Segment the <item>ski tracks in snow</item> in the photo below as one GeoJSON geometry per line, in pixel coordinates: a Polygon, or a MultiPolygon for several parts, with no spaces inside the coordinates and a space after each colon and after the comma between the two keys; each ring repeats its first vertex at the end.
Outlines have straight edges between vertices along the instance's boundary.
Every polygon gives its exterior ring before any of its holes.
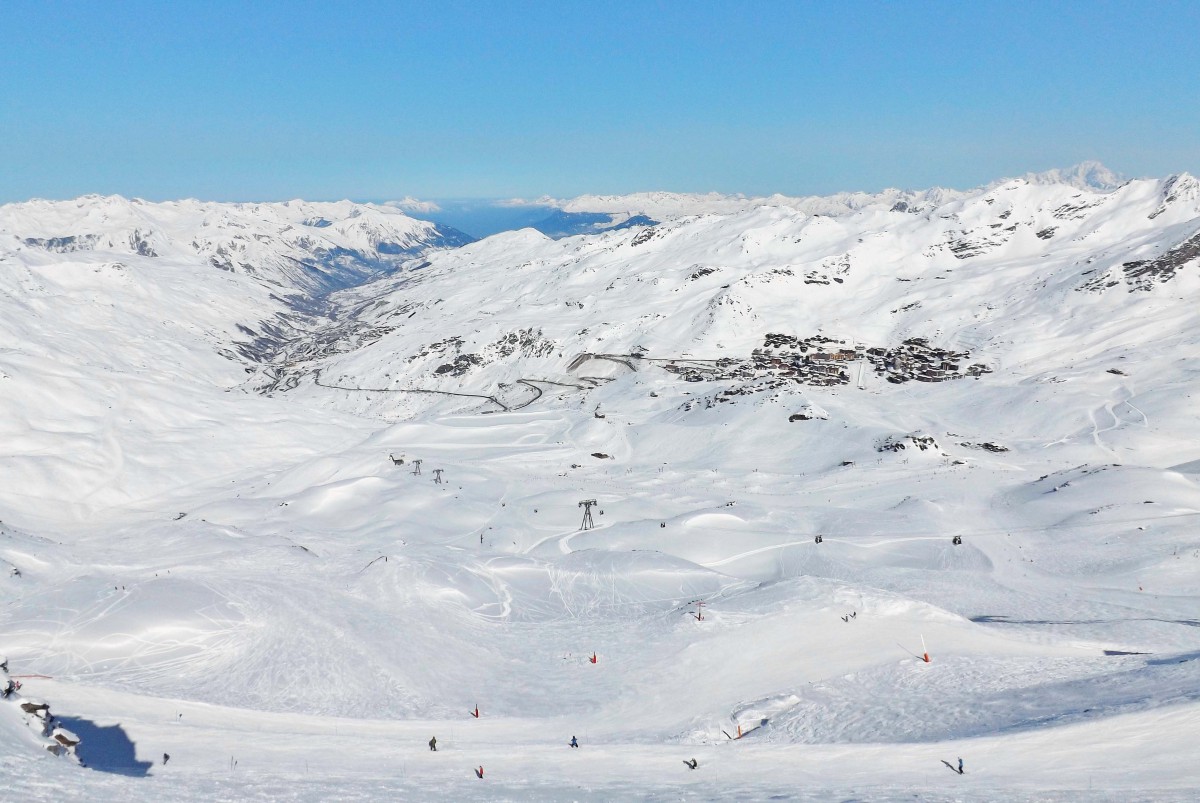
{"type": "Polygon", "coordinates": [[[1120,420],[1113,411],[1114,406],[1113,402],[1107,402],[1099,411],[1095,410],[1089,411],[1092,428],[1091,437],[1096,446],[1112,453],[1113,450],[1102,441],[1101,434],[1112,431],[1119,426],[1120,420]],[[1101,427],[1101,414],[1112,420],[1107,426],[1101,427]]]}
{"type": "Polygon", "coordinates": [[[1096,438],[1101,433],[1111,431],[1125,425],[1131,426],[1138,425],[1144,428],[1149,428],[1149,420],[1144,412],[1133,404],[1132,399],[1136,396],[1127,387],[1121,386],[1121,397],[1103,406],[1108,415],[1113,418],[1112,425],[1093,434],[1096,438]]]}
{"type": "MultiPolygon", "coordinates": [[[[1131,402],[1135,395],[1127,387],[1123,386],[1118,391],[1117,397],[1104,403],[1101,407],[1089,411],[1088,415],[1091,423],[1091,439],[1097,447],[1111,453],[1115,453],[1115,449],[1106,443],[1102,436],[1124,426],[1139,425],[1144,428],[1149,428],[1149,419],[1143,411],[1131,402]]],[[[1069,436],[1064,438],[1045,444],[1046,447],[1060,443],[1069,442],[1069,436]]]]}

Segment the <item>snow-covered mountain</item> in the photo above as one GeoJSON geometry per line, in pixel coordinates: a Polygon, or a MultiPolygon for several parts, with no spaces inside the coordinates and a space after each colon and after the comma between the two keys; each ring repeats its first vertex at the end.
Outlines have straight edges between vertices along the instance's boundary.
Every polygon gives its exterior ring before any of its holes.
{"type": "Polygon", "coordinates": [[[1072,167],[1025,174],[1022,178],[1030,183],[1041,184],[1062,184],[1084,190],[1105,192],[1117,189],[1127,182],[1126,178],[1097,161],[1085,161],[1072,167]]]}
{"type": "Polygon", "coordinates": [[[192,200],[158,203],[119,197],[86,196],[72,201],[36,201],[0,206],[0,250],[17,252],[23,249],[56,254],[102,254],[201,261],[220,270],[250,275],[289,293],[316,293],[355,284],[391,268],[399,258],[415,256],[431,248],[457,247],[471,240],[460,232],[406,216],[398,207],[347,202],[315,203],[300,201],[254,204],[211,203],[192,200]]]}
{"type": "Polygon", "coordinates": [[[336,204],[158,204],[99,198],[0,206],[0,649],[24,699],[51,699],[89,770],[51,755],[9,702],[0,703],[0,797],[118,799],[716,799],[1082,799],[1192,799],[1200,781],[1178,750],[1199,738],[1200,423],[1194,405],[1200,373],[1200,184],[1190,175],[1124,182],[1088,168],[950,191],[684,209],[620,230],[554,239],[528,228],[465,244],[392,208],[336,204]]]}
{"type": "MultiPolygon", "coordinates": [[[[532,200],[513,199],[503,203],[516,208],[553,210],[548,216],[532,224],[534,228],[554,238],[579,234],[592,234],[701,214],[731,214],[765,206],[780,206],[813,215],[841,216],[872,209],[920,212],[969,196],[972,192],[938,187],[919,191],[891,188],[876,192],[845,192],[822,196],[746,196],[741,194],[646,192],[621,195],[584,195],[564,200],[547,196],[532,200]]],[[[1098,162],[1090,161],[1067,168],[1027,174],[1020,179],[1033,184],[1059,184],[1093,192],[1108,192],[1120,187],[1126,179],[1098,162]]],[[[992,189],[1008,180],[1000,180],[982,189],[992,189]]]]}
{"type": "MultiPolygon", "coordinates": [[[[1013,179],[920,211],[878,205],[833,218],[783,206],[763,206],[728,214],[706,214],[584,238],[552,239],[530,230],[504,234],[410,263],[405,271],[337,296],[341,336],[326,337],[327,354],[312,362],[298,357],[314,354],[311,342],[298,343],[282,372],[293,387],[316,370],[361,387],[421,388],[499,396],[512,406],[535,392],[514,382],[532,375],[560,380],[585,368],[567,368],[579,355],[611,353],[644,367],[668,359],[725,360],[730,366],[692,374],[743,386],[753,378],[803,385],[809,380],[762,368],[766,350],[789,364],[807,353],[795,339],[831,337],[839,347],[883,350],[870,359],[872,377],[904,379],[886,366],[889,352],[916,338],[996,369],[1045,353],[1037,370],[1052,370],[1085,354],[1116,358],[1120,346],[1161,352],[1168,342],[1190,349],[1200,221],[1194,177],[1129,182],[1114,190],[1081,190],[1072,184],[1013,179]],[[369,343],[347,349],[352,334],[369,333],[369,343]],[[1117,332],[1095,324],[1096,320],[1121,320],[1117,332]]],[[[412,397],[370,397],[372,407],[407,409],[412,397]]]]}
{"type": "Polygon", "coordinates": [[[848,214],[864,209],[876,207],[891,208],[901,204],[906,208],[917,210],[952,200],[966,193],[941,187],[922,191],[887,189],[877,193],[847,192],[824,196],[788,196],[780,194],[759,197],[713,193],[703,194],[652,192],[615,196],[586,195],[553,203],[567,213],[609,213],[640,214],[662,221],[683,216],[702,214],[729,214],[764,206],[783,206],[802,212],[832,216],[848,214]]]}
{"type": "MultiPolygon", "coordinates": [[[[388,208],[348,203],[221,204],[190,201],[158,203],[92,195],[72,201],[38,201],[0,206],[0,345],[4,414],[0,429],[17,442],[32,432],[75,430],[82,438],[103,420],[115,439],[155,439],[157,422],[170,417],[176,426],[204,429],[220,460],[233,467],[245,460],[234,428],[215,425],[241,414],[224,406],[224,391],[245,381],[246,370],[279,344],[305,335],[323,298],[333,289],[391,272],[413,256],[463,243],[462,236],[388,208]],[[131,403],[124,416],[110,413],[113,392],[131,403]],[[88,426],[65,423],[82,414],[88,426]]],[[[85,485],[94,500],[123,499],[180,482],[153,460],[141,464],[132,449],[123,480],[99,481],[112,468],[107,458],[84,452],[40,462],[35,438],[0,462],[0,483],[12,491],[44,473],[55,498],[69,503],[85,485]]]]}

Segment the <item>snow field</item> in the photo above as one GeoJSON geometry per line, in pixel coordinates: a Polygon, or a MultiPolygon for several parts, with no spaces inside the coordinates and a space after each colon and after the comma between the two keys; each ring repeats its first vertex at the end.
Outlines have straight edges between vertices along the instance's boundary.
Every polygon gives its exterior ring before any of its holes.
{"type": "MultiPolygon", "coordinates": [[[[293,318],[269,367],[235,350],[295,310],[270,288],[290,287],[288,271],[201,270],[208,250],[176,245],[204,227],[183,212],[84,199],[75,218],[48,206],[6,209],[0,362],[0,647],[27,688],[74,723],[87,771],[46,755],[0,715],[1,791],[15,799],[179,800],[557,799],[1193,799],[1200,781],[1183,748],[1200,737],[1200,624],[1196,616],[1200,475],[1197,471],[1195,262],[1148,291],[1078,289],[1087,276],[1165,252],[1196,231],[1196,198],[1158,182],[1133,182],[1108,192],[1016,181],[953,197],[917,214],[874,207],[833,219],[780,206],[682,218],[648,229],[555,241],[524,231],[421,257],[397,275],[335,295],[329,320],[293,318]],[[685,382],[653,359],[746,357],[767,332],[817,334],[882,346],[913,335],[967,350],[994,370],[980,379],[892,385],[873,372],[848,386],[761,388],[705,404],[735,382],[685,382]],[[66,255],[25,241],[78,234],[110,238],[66,255]],[[133,253],[128,231],[141,227],[160,256],[133,253]],[[595,529],[580,531],[583,499],[596,499],[595,529]],[[595,359],[567,368],[580,353],[624,355],[631,365],[595,359]],[[437,390],[474,396],[345,390],[341,387],[437,390]],[[821,409],[826,417],[788,421],[798,409],[821,409]],[[962,755],[967,774],[946,771],[962,755]]],[[[319,227],[280,209],[206,210],[216,234],[254,221],[294,246],[301,226],[368,247],[370,211],[319,227]]]]}

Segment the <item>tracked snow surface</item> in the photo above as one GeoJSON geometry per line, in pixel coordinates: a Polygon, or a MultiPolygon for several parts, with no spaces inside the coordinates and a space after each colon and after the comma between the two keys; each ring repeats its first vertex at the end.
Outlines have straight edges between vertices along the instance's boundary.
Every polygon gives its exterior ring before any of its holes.
{"type": "Polygon", "coordinates": [[[0,651],[19,690],[0,701],[0,799],[28,801],[89,800],[1191,800],[1200,795],[1200,582],[1200,188],[1194,177],[1086,183],[1078,171],[824,214],[771,202],[559,241],[525,229],[474,242],[389,208],[348,204],[160,204],[101,197],[0,206],[0,651]]]}

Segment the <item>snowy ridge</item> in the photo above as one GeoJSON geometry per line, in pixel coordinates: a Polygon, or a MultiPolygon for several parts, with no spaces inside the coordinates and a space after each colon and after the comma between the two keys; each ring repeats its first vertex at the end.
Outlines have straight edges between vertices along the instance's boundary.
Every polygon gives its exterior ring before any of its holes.
{"type": "Polygon", "coordinates": [[[885,201],[833,216],[777,204],[685,215],[654,226],[556,240],[526,229],[451,248],[428,241],[406,255],[399,212],[315,204],[213,206],[88,199],[0,208],[0,645],[31,696],[45,696],[82,739],[77,768],[0,723],[4,795],[19,800],[404,799],[792,799],[1191,800],[1200,781],[1178,747],[1200,739],[1200,622],[1196,619],[1200,500],[1195,397],[1200,376],[1200,191],[1185,174],[1088,190],[1071,177],[1014,179],[903,211],[885,201]],[[317,260],[329,282],[288,266],[323,249],[355,251],[353,270],[317,260]],[[208,260],[242,242],[233,271],[208,260]]]}
{"type": "MultiPolygon", "coordinates": [[[[761,206],[783,206],[810,214],[833,216],[845,215],[872,208],[919,212],[968,196],[973,192],[938,187],[919,191],[890,188],[876,193],[862,192],[844,192],[821,196],[789,196],[778,194],[754,197],[740,194],[648,192],[620,195],[584,195],[568,199],[545,197],[527,202],[516,199],[506,202],[510,205],[527,204],[557,208],[567,213],[611,214],[613,224],[635,215],[644,215],[659,221],[690,215],[735,213],[761,206]]],[[[1068,168],[1026,174],[1020,179],[1032,184],[1062,185],[1092,192],[1107,192],[1120,188],[1125,179],[1098,162],[1090,161],[1068,168]]],[[[1007,182],[1002,179],[984,188],[989,189],[1007,182]]]]}
{"type": "Polygon", "coordinates": [[[317,203],[298,201],[263,204],[208,203],[192,200],[158,203],[112,196],[87,196],[71,201],[36,201],[0,206],[0,230],[8,241],[0,245],[6,252],[24,249],[54,253],[107,252],[113,255],[197,259],[217,269],[251,275],[287,291],[317,292],[355,283],[390,266],[398,256],[411,256],[433,247],[458,246],[470,240],[460,233],[406,216],[400,208],[347,202],[317,203]]]}
{"type": "Polygon", "coordinates": [[[842,215],[873,207],[891,208],[900,205],[916,212],[963,195],[961,191],[939,188],[922,191],[887,189],[877,193],[846,192],[823,196],[787,196],[779,194],[757,197],[738,195],[651,192],[617,196],[582,196],[552,203],[567,212],[603,212],[647,215],[657,220],[666,220],[686,215],[709,214],[730,214],[761,206],[783,206],[811,214],[842,215]]]}

